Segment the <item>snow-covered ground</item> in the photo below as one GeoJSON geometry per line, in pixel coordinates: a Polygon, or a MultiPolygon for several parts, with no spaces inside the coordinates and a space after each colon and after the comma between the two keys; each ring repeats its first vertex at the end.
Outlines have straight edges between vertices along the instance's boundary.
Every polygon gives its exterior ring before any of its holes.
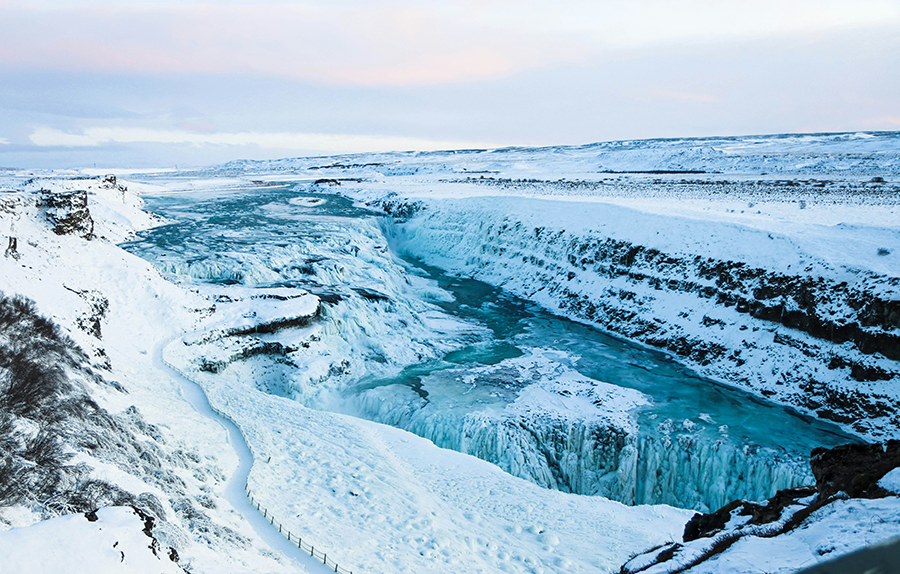
{"type": "MultiPolygon", "coordinates": [[[[75,236],[53,234],[36,202],[39,197],[32,193],[2,193],[0,197],[4,234],[16,237],[18,257],[0,258],[1,291],[6,295],[21,294],[35,301],[40,312],[59,324],[89,354],[93,366],[106,380],[119,382],[123,392],[104,384],[89,387],[90,395],[108,412],[119,415],[134,406],[159,432],[156,442],[160,451],[178,456],[179,464],[174,467],[171,459],[138,469],[97,459],[86,452],[76,453],[76,460],[92,467],[92,476],[119,486],[132,494],[150,493],[162,502],[168,521],[157,524],[160,543],[177,549],[181,564],[198,571],[287,572],[296,570],[288,560],[272,553],[223,497],[223,490],[238,461],[222,426],[196,412],[183,398],[180,383],[154,362],[153,348],[192,326],[195,320],[192,308],[203,305],[205,301],[163,280],[151,265],[119,249],[115,244],[136,230],[155,224],[154,220],[139,209],[141,201],[133,195],[94,180],[51,180],[21,186],[36,189],[87,189],[97,237],[89,241],[75,236]],[[174,471],[175,487],[163,488],[153,474],[153,467],[174,471]],[[106,300],[106,310],[99,313],[94,303],[106,300]],[[88,327],[98,318],[101,328],[96,333],[88,327]]],[[[34,511],[36,504],[0,509],[2,527],[26,527],[46,516],[34,511]]]]}
{"type": "MultiPolygon", "coordinates": [[[[353,572],[613,572],[638,551],[679,539],[691,512],[661,505],[631,507],[604,499],[544,489],[478,459],[446,449],[402,430],[340,414],[314,410],[240,377],[216,376],[216,365],[197,370],[195,348],[279,324],[338,343],[348,332],[347,350],[362,340],[388,337],[401,326],[363,325],[359,331],[304,325],[302,319],[318,312],[318,295],[291,290],[176,285],[165,280],[156,268],[115,245],[160,222],[141,211],[140,194],[248,189],[256,181],[295,181],[302,191],[339,193],[394,216],[359,235],[360,246],[379,247],[377,232],[396,249],[437,266],[499,286],[557,312],[671,352],[703,374],[836,422],[866,438],[897,437],[899,403],[896,346],[900,326],[900,138],[896,133],[614,142],[576,148],[364,155],[231,164],[196,173],[135,174],[127,186],[64,174],[4,173],[0,186],[21,191],[0,194],[0,234],[17,239],[15,256],[0,257],[0,292],[29,296],[85,350],[104,379],[118,381],[127,393],[97,383],[89,392],[111,414],[123,413],[132,405],[160,432],[159,451],[187,453],[176,473],[183,486],[167,492],[140,470],[77,453],[95,474],[133,494],[154,493],[168,520],[155,531],[161,545],[172,546],[192,572],[297,571],[303,567],[268,546],[226,497],[227,480],[239,463],[222,426],[189,406],[180,382],[156,354],[202,386],[213,408],[235,421],[255,458],[247,483],[254,497],[282,525],[353,572]],[[40,190],[87,190],[95,238],[53,234],[39,203],[40,190]]],[[[743,539],[705,567],[717,572],[788,571],[900,533],[895,496],[876,503],[840,502],[810,517],[808,527],[773,539],[743,539]]],[[[44,523],[26,504],[0,509],[0,545],[18,546],[46,527],[50,536],[95,540],[97,565],[108,558],[110,541],[96,536],[96,524],[113,520],[123,541],[145,536],[126,510],[110,509],[94,524],[77,515],[44,523]]],[[[645,399],[613,387],[605,394],[621,427],[631,424],[624,414],[645,399]]],[[[475,336],[458,323],[430,311],[428,328],[447,332],[447,351],[455,337],[475,336]]],[[[356,286],[373,299],[384,291],[400,302],[409,287],[378,282],[356,286]]],[[[581,405],[576,397],[560,403],[536,385],[526,398],[564,410],[581,405]]],[[[571,372],[559,380],[573,389],[588,382],[571,372]]],[[[156,557],[133,554],[135,573],[156,557]]],[[[413,289],[442,293],[420,277],[413,289]]],[[[884,488],[896,491],[896,473],[887,474],[884,488]]],[[[509,364],[534,370],[527,356],[509,364]]],[[[310,379],[329,375],[327,362],[310,379]]],[[[222,361],[236,351],[221,345],[222,361]]]]}
{"type": "Polygon", "coordinates": [[[84,515],[68,515],[43,521],[30,526],[13,529],[0,536],[0,554],[3,558],[3,567],[5,572],[60,572],[92,574],[99,573],[128,572],[138,574],[174,574],[183,572],[144,531],[145,523],[132,508],[111,507],[101,509],[89,518],[84,515]]]}

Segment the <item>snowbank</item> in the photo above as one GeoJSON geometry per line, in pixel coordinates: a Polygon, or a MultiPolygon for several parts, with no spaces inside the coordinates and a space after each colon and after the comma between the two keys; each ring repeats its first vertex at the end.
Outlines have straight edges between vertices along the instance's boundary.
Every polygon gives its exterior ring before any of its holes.
{"type": "Polygon", "coordinates": [[[184,572],[170,556],[166,554],[153,536],[152,521],[148,523],[131,508],[123,507],[102,508],[91,515],[69,515],[51,519],[30,526],[0,532],[0,554],[3,558],[3,569],[8,572],[27,573],[62,572],[77,574],[121,573],[134,574],[180,574],[184,572]]]}

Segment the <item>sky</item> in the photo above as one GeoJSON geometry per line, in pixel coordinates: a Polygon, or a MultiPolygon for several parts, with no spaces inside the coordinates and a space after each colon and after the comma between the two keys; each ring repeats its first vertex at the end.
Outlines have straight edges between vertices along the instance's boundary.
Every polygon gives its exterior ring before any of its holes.
{"type": "Polygon", "coordinates": [[[900,0],[550,0],[360,1],[224,1],[0,0],[0,168],[163,167],[213,164],[235,159],[258,159],[353,152],[579,144],[624,139],[811,132],[900,131],[900,0]]]}

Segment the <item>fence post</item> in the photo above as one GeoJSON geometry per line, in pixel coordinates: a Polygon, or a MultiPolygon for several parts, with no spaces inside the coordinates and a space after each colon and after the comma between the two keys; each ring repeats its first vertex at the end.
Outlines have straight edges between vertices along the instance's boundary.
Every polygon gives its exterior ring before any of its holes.
{"type": "Polygon", "coordinates": [[[310,552],[310,556],[314,557],[314,547],[311,546],[310,552]]]}

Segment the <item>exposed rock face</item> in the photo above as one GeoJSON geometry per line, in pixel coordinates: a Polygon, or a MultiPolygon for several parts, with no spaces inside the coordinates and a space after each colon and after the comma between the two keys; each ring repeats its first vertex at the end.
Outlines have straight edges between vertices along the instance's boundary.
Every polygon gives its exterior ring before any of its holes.
{"type": "MultiPolygon", "coordinates": [[[[662,249],[620,239],[600,225],[596,230],[573,232],[555,220],[542,226],[541,220],[522,212],[486,220],[479,215],[492,207],[476,203],[424,202],[387,197],[378,206],[394,218],[400,237],[409,227],[410,253],[427,261],[453,261],[453,271],[492,283],[570,317],[597,325],[601,329],[671,352],[702,373],[850,427],[871,439],[893,438],[900,425],[900,395],[888,385],[870,384],[900,379],[900,277],[834,266],[824,261],[794,271],[756,259],[751,262],[709,256],[721,252],[690,244],[662,249]],[[441,247],[413,247],[413,241],[441,247]]],[[[742,241],[728,226],[714,228],[719,242],[742,241]]],[[[770,236],[767,249],[792,249],[783,239],[770,236]]]]}
{"type": "Polygon", "coordinates": [[[684,542],[710,537],[725,529],[729,521],[735,516],[746,516],[751,518],[744,524],[750,525],[771,523],[780,518],[786,507],[796,504],[798,501],[816,494],[816,488],[811,486],[803,486],[795,488],[782,490],[763,504],[740,500],[736,500],[710,514],[697,514],[686,524],[683,538],[684,542]]]}
{"type": "Polygon", "coordinates": [[[282,330],[298,328],[307,326],[314,322],[319,316],[320,311],[318,310],[312,315],[303,315],[286,317],[260,323],[245,327],[236,327],[226,331],[226,336],[240,336],[254,334],[268,334],[275,333],[282,330]]]}
{"type": "Polygon", "coordinates": [[[638,573],[658,564],[664,567],[653,571],[684,572],[725,551],[742,537],[749,536],[764,538],[779,536],[799,527],[816,511],[837,501],[852,498],[882,498],[894,495],[877,485],[878,481],[889,471],[900,466],[900,441],[892,440],[881,444],[845,444],[830,449],[818,448],[811,453],[811,464],[817,485],[782,490],[766,501],[758,502],[736,500],[714,512],[707,514],[696,514],[686,525],[682,543],[668,544],[637,556],[623,566],[620,573],[638,573]]]}
{"type": "Polygon", "coordinates": [[[7,257],[11,257],[18,260],[21,256],[17,249],[18,242],[16,237],[10,236],[8,239],[8,245],[3,256],[7,257]]]}
{"type": "MultiPolygon", "coordinates": [[[[654,288],[693,293],[761,320],[777,323],[809,334],[816,338],[837,343],[850,342],[864,354],[880,353],[890,359],[900,360],[900,337],[892,329],[900,327],[900,301],[880,299],[878,295],[826,279],[801,275],[792,276],[751,267],[741,262],[696,258],[687,259],[629,243],[607,238],[602,241],[575,242],[568,248],[568,261],[573,267],[608,276],[627,276],[631,281],[647,283],[654,288]],[[834,313],[835,303],[840,303],[844,314],[834,313]]],[[[875,380],[891,377],[887,374],[868,375],[861,373],[853,377],[859,380],[875,380]]],[[[571,304],[580,308],[578,300],[571,304]]],[[[582,311],[590,315],[590,308],[582,311]]]]}
{"type": "Polygon", "coordinates": [[[841,491],[854,498],[880,498],[891,494],[876,484],[886,473],[900,466],[900,441],[890,440],[883,444],[846,444],[831,449],[819,448],[812,450],[810,464],[817,483],[817,489],[821,496],[829,496],[841,491]]]}
{"type": "Polygon", "coordinates": [[[58,235],[75,235],[87,239],[93,238],[94,223],[88,208],[87,191],[81,190],[68,192],[49,193],[44,196],[44,203],[47,208],[46,217],[53,226],[53,231],[58,235]]]}

